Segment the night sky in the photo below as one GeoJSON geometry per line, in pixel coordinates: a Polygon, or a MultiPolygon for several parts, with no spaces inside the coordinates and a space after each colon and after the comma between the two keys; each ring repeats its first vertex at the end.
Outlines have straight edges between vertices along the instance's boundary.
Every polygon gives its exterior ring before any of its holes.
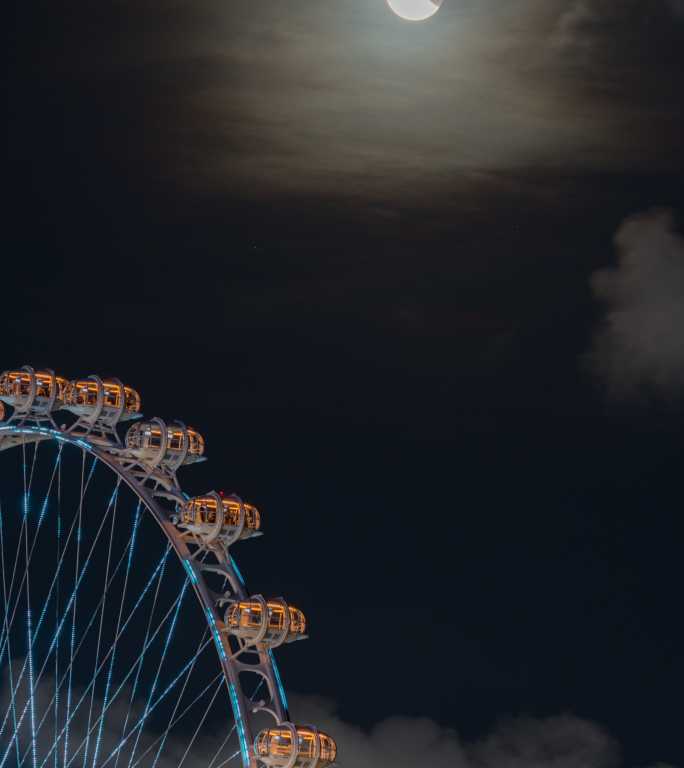
{"type": "Polygon", "coordinates": [[[205,434],[210,462],[183,471],[185,489],[236,491],[261,508],[267,536],[235,552],[254,591],[286,595],[311,618],[311,640],[280,652],[282,674],[300,709],[339,734],[345,768],[641,768],[684,764],[684,678],[682,446],[684,375],[684,99],[684,3],[676,0],[449,0],[429,22],[403,23],[379,0],[230,0],[74,0],[68,2],[13,2],[2,13],[9,36],[2,278],[3,289],[2,369],[27,364],[52,367],[65,376],[114,375],[141,391],[145,415],[184,419],[205,434]]]}

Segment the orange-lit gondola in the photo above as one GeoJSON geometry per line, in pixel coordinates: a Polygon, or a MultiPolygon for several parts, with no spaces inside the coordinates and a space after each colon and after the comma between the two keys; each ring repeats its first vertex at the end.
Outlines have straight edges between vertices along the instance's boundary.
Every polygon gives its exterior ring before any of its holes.
{"type": "Polygon", "coordinates": [[[184,505],[178,522],[178,526],[208,544],[219,541],[226,545],[230,545],[235,541],[259,535],[261,524],[261,517],[257,508],[244,502],[236,496],[223,497],[215,492],[191,499],[184,505]]]}
{"type": "Polygon", "coordinates": [[[259,596],[253,596],[250,600],[233,602],[228,608],[225,615],[225,624],[227,631],[251,645],[261,645],[265,647],[274,647],[306,638],[306,620],[302,611],[280,599],[265,600],[259,596]]]}
{"type": "Polygon", "coordinates": [[[99,408],[98,415],[107,418],[116,417],[117,422],[137,418],[141,409],[141,397],[133,388],[113,379],[101,380],[96,377],[86,379],[77,380],[69,383],[65,398],[65,408],[79,416],[90,416],[99,408]]]}
{"type": "Polygon", "coordinates": [[[35,371],[26,365],[23,369],[6,371],[0,377],[0,399],[14,408],[13,417],[25,417],[38,420],[49,418],[51,412],[62,408],[68,381],[51,371],[35,371]]]}
{"type": "Polygon", "coordinates": [[[140,460],[152,466],[162,465],[171,469],[203,460],[205,445],[204,439],[196,430],[179,424],[167,425],[159,419],[154,419],[148,422],[141,422],[134,425],[130,428],[126,436],[126,448],[140,460]]]}
{"type": "Polygon", "coordinates": [[[324,768],[334,763],[337,755],[337,747],[335,741],[329,736],[311,727],[295,726],[289,723],[284,723],[278,726],[262,730],[256,737],[254,745],[254,752],[259,761],[265,765],[277,768],[324,768]]]}

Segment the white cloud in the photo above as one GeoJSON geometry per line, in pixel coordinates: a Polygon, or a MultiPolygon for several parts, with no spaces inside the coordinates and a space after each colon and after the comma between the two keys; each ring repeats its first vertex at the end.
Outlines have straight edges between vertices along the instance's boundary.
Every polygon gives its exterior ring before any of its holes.
{"type": "MultiPolygon", "coordinates": [[[[102,710],[102,698],[96,695],[93,701],[91,727],[87,728],[90,706],[90,693],[87,693],[75,714],[69,725],[69,756],[78,755],[72,768],[79,768],[84,756],[84,748],[88,732],[88,764],[92,762],[97,740],[98,728],[94,727],[102,710]]],[[[35,694],[37,726],[46,717],[37,734],[36,748],[38,766],[46,759],[46,765],[52,765],[55,724],[53,710],[54,678],[43,677],[35,694]]],[[[98,765],[102,765],[121,743],[121,731],[129,710],[130,687],[126,687],[111,704],[104,721],[98,755],[98,765]]],[[[155,768],[177,768],[198,722],[190,715],[183,721],[182,740],[169,735],[155,768]]],[[[222,743],[226,733],[212,733],[205,730],[189,752],[184,765],[188,768],[206,767],[222,743]]],[[[147,753],[139,768],[147,768],[152,765],[159,745],[159,733],[143,727],[135,752],[136,761],[147,753]]],[[[30,709],[27,710],[20,728],[20,755],[29,754],[31,742],[30,709]]],[[[0,718],[4,716],[10,704],[9,693],[8,667],[4,667],[0,680],[0,718]]],[[[19,720],[26,707],[28,692],[28,674],[25,674],[15,698],[16,713],[19,720]]],[[[66,721],[66,686],[61,689],[59,705],[60,740],[59,751],[64,749],[64,725],[66,721]]],[[[145,702],[137,696],[128,718],[128,732],[143,718],[145,702]]],[[[120,750],[119,766],[127,766],[132,755],[137,736],[137,730],[120,750]]],[[[0,761],[7,748],[9,735],[14,730],[10,719],[0,742],[0,761]]],[[[84,689],[75,685],[72,690],[72,708],[81,700],[84,689]]],[[[222,754],[224,759],[237,749],[234,736],[222,754]]],[[[15,674],[23,667],[24,658],[12,660],[15,674]]],[[[117,758],[115,754],[108,766],[113,768],[117,758]]],[[[190,713],[198,714],[197,708],[190,713]]],[[[7,765],[14,759],[12,754],[7,765]]]]}
{"type": "Polygon", "coordinates": [[[591,279],[593,293],[604,309],[604,315],[594,338],[589,359],[595,371],[611,393],[620,397],[633,397],[642,394],[653,394],[671,400],[679,400],[684,393],[684,239],[675,232],[672,214],[668,211],[656,210],[637,215],[623,222],[615,236],[618,258],[617,266],[595,272],[591,279]]]}
{"type": "Polygon", "coordinates": [[[385,720],[367,732],[342,720],[336,713],[331,702],[311,697],[292,697],[294,710],[307,722],[314,722],[334,735],[340,747],[340,764],[349,768],[490,768],[612,768],[618,764],[619,751],[616,743],[599,725],[568,715],[546,718],[515,718],[503,721],[477,745],[464,743],[455,730],[443,727],[427,719],[396,717],[385,720]]]}
{"type": "MultiPolygon", "coordinates": [[[[311,723],[334,736],[339,745],[340,768],[616,768],[620,764],[618,744],[600,725],[569,715],[543,718],[519,717],[502,720],[490,733],[477,743],[468,743],[462,740],[456,730],[442,726],[427,718],[391,717],[366,730],[343,720],[330,700],[312,696],[291,695],[292,710],[300,723],[311,723]]],[[[121,726],[126,716],[128,696],[126,691],[114,704],[108,715],[102,737],[99,762],[103,762],[119,743],[121,726]]],[[[216,732],[204,730],[183,764],[188,768],[206,768],[223,741],[226,731],[216,732]]],[[[181,728],[182,739],[168,739],[156,768],[176,768],[183,756],[186,744],[198,722],[190,717],[181,728]]],[[[84,705],[71,725],[69,753],[74,754],[86,734],[88,705],[84,705]]],[[[151,747],[141,765],[151,765],[156,751],[154,746],[159,733],[146,728],[142,733],[136,753],[137,760],[151,747]]],[[[37,743],[39,760],[47,755],[53,742],[53,723],[49,717],[41,729],[37,743]]],[[[51,700],[54,682],[45,678],[38,688],[37,701],[44,705],[51,700]]],[[[0,693],[0,712],[4,713],[9,703],[6,669],[0,693]]],[[[22,728],[22,743],[24,752],[30,743],[29,722],[27,718],[22,728]]],[[[23,684],[17,696],[18,713],[22,710],[26,701],[27,688],[23,684]]],[[[143,714],[141,701],[137,701],[129,722],[135,722],[143,714]]],[[[120,765],[127,765],[133,739],[121,753],[120,765]]],[[[218,763],[235,752],[236,746],[234,736],[218,763]]],[[[93,712],[97,715],[101,710],[101,699],[95,696],[93,712]]],[[[73,703],[79,701],[82,690],[74,689],[73,703]]],[[[62,696],[61,717],[63,721],[65,701],[62,696]]],[[[90,761],[93,755],[94,738],[90,744],[90,761]]],[[[14,667],[19,669],[23,660],[16,660],[14,667]]],[[[675,768],[659,764],[651,768],[675,768]]],[[[4,734],[3,750],[8,745],[4,734]]],[[[238,765],[239,759],[229,764],[238,765]]]]}

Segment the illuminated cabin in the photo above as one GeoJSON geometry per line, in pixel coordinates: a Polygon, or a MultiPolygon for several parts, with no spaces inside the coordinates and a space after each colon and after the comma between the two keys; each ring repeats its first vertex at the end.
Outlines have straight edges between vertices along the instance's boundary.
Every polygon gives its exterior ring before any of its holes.
{"type": "Polygon", "coordinates": [[[5,371],[0,378],[0,400],[14,407],[14,417],[24,416],[49,418],[49,413],[62,407],[68,382],[64,378],[57,376],[51,371],[35,371],[27,366],[19,370],[5,371]]]}
{"type": "Polygon", "coordinates": [[[337,746],[335,742],[330,736],[311,727],[295,726],[289,723],[284,723],[278,726],[262,730],[256,737],[254,745],[254,752],[259,761],[267,766],[272,766],[276,768],[324,768],[331,765],[337,758],[337,746]]]}
{"type": "Polygon", "coordinates": [[[302,611],[280,599],[265,600],[259,596],[254,596],[247,601],[238,601],[231,604],[225,613],[225,625],[228,632],[243,640],[249,645],[262,645],[266,647],[274,647],[306,638],[306,620],[302,611]]]}
{"type": "Polygon", "coordinates": [[[167,425],[160,419],[154,419],[148,422],[141,422],[134,425],[128,430],[125,443],[127,449],[143,462],[152,466],[163,465],[167,468],[174,470],[180,466],[202,461],[205,448],[204,438],[195,430],[180,424],[167,425]]]}
{"type": "Polygon", "coordinates": [[[261,523],[260,513],[255,506],[243,502],[237,496],[223,497],[216,493],[212,493],[191,499],[183,507],[178,525],[190,533],[196,535],[207,544],[220,540],[227,545],[239,540],[259,535],[261,523]]]}
{"type": "Polygon", "coordinates": [[[97,376],[70,382],[65,395],[65,408],[75,414],[86,418],[90,417],[115,422],[139,418],[141,407],[141,399],[138,393],[132,388],[112,379],[100,380],[97,376]]]}

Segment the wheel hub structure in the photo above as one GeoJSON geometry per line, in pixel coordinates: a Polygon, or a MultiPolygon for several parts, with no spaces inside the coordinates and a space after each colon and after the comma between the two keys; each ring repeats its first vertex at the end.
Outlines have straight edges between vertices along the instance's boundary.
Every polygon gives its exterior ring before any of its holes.
{"type": "Polygon", "coordinates": [[[333,738],[310,725],[293,724],[274,654],[276,647],[306,638],[307,622],[303,612],[282,598],[250,594],[231,552],[232,547],[262,534],[260,510],[236,496],[211,491],[194,497],[184,492],[176,475],[183,466],[205,460],[202,434],[186,425],[142,418],[140,395],[121,381],[91,376],[70,381],[48,370],[36,371],[27,366],[0,375],[0,767],[53,768],[157,768],[241,765],[245,767],[326,768],[335,764],[337,748],[333,738]]]}

